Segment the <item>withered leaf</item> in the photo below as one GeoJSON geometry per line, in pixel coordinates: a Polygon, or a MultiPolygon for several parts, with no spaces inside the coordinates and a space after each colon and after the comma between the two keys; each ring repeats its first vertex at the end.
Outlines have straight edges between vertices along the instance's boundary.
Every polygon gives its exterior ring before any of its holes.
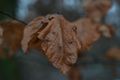
{"type": "Polygon", "coordinates": [[[99,34],[98,27],[100,27],[96,24],[90,19],[81,19],[77,21],[73,22],[70,22],[66,20],[63,16],[59,15],[49,15],[51,16],[44,17],[40,17],[34,20],[25,28],[24,32],[24,36],[22,42],[22,47],[25,52],[28,49],[34,48],[37,49],[42,50],[44,54],[48,57],[49,61],[57,68],[60,69],[61,72],[65,74],[68,72],[73,64],[76,63],[78,56],[79,55],[81,51],[85,50],[94,42],[100,37],[100,32],[99,34]]]}
{"type": "Polygon", "coordinates": [[[31,39],[37,37],[35,36],[31,36],[34,34],[42,27],[43,23],[44,22],[48,23],[45,19],[44,17],[39,17],[34,20],[29,24],[27,26],[24,30],[24,31],[23,35],[24,33],[23,37],[22,44],[21,42],[23,50],[26,51],[28,47],[28,43],[31,39]]]}
{"type": "Polygon", "coordinates": [[[112,4],[111,1],[112,0],[84,0],[83,2],[84,8],[86,12],[87,16],[97,21],[100,21],[100,17],[101,18],[106,15],[106,14],[110,8],[112,4]]]}
{"type": "Polygon", "coordinates": [[[94,11],[94,12],[98,10],[102,12],[100,13],[106,14],[106,12],[110,9],[112,2],[111,4],[111,0],[85,0],[83,4],[86,11],[87,9],[87,13],[88,11],[89,13],[94,11]]]}
{"type": "MultiPolygon", "coordinates": [[[[0,23],[0,27],[2,30],[1,36],[0,37],[2,41],[1,45],[0,46],[2,51],[4,48],[5,48],[9,50],[8,55],[9,57],[13,55],[20,47],[21,49],[21,42],[23,34],[23,29],[24,31],[25,24],[22,23],[14,20],[10,20],[6,21],[1,21],[0,23]]],[[[4,52],[3,54],[5,54],[4,52]]]]}

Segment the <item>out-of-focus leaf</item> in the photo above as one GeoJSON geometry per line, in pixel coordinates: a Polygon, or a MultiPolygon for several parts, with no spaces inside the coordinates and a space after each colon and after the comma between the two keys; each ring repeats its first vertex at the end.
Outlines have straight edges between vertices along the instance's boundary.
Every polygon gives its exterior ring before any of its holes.
{"type": "Polygon", "coordinates": [[[25,25],[22,23],[17,21],[11,20],[7,21],[0,22],[0,28],[3,30],[1,36],[0,37],[2,40],[2,42],[0,46],[1,50],[3,50],[3,54],[4,54],[4,50],[5,48],[9,50],[8,55],[8,56],[12,56],[14,52],[15,53],[21,46],[21,44],[20,43],[22,38],[24,27],[25,25]]]}
{"type": "Polygon", "coordinates": [[[112,60],[116,60],[120,61],[120,48],[114,48],[116,47],[109,49],[107,53],[106,54],[107,57],[112,60]]]}
{"type": "Polygon", "coordinates": [[[98,21],[102,20],[99,18],[101,18],[106,15],[106,14],[110,8],[112,3],[111,4],[111,0],[84,0],[84,8],[86,12],[87,16],[97,21],[98,21]]]}

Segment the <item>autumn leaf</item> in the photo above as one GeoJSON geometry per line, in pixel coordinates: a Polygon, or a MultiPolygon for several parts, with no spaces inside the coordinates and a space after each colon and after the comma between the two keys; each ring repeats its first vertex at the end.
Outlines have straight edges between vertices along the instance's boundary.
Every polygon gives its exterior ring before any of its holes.
{"type": "Polygon", "coordinates": [[[39,17],[34,20],[29,24],[28,24],[24,30],[24,34],[23,39],[21,43],[22,43],[22,47],[25,52],[29,49],[35,49],[42,50],[43,52],[48,58],[51,63],[63,73],[66,74],[76,62],[80,53],[81,52],[88,49],[95,41],[99,39],[101,35],[105,35],[104,36],[109,37],[108,35],[106,36],[105,33],[106,30],[106,34],[110,34],[111,36],[109,27],[103,25],[95,22],[90,18],[85,18],[78,20],[74,22],[70,22],[65,19],[62,15],[48,15],[50,16],[43,17],[39,17]]]}
{"type": "Polygon", "coordinates": [[[83,2],[84,8],[89,14],[91,12],[95,12],[96,10],[103,11],[100,13],[106,14],[106,12],[110,9],[112,2],[111,4],[111,0],[86,0],[84,1],[83,2]]]}
{"type": "MultiPolygon", "coordinates": [[[[39,17],[35,19],[30,23],[29,23],[25,29],[24,28],[24,32],[23,35],[24,33],[23,37],[22,44],[21,42],[23,50],[26,51],[28,47],[28,42],[32,39],[32,35],[36,33],[42,26],[44,23],[42,22],[44,22],[48,23],[48,19],[47,21],[44,17],[39,17]]],[[[36,36],[33,36],[34,39],[36,36]]],[[[38,47],[39,47],[39,46],[38,45],[38,47]]]]}
{"type": "Polygon", "coordinates": [[[87,16],[95,20],[96,21],[100,21],[102,17],[106,15],[106,14],[110,8],[112,4],[111,1],[112,0],[84,0],[83,2],[85,13],[86,11],[87,16]]]}
{"type": "Polygon", "coordinates": [[[0,38],[2,41],[1,45],[0,46],[2,49],[0,50],[4,50],[5,48],[9,50],[8,55],[8,56],[12,56],[21,46],[21,42],[23,34],[23,32],[25,24],[22,23],[14,20],[9,20],[7,21],[1,21],[0,24],[0,29],[2,29],[1,35],[0,38]]]}
{"type": "Polygon", "coordinates": [[[99,28],[98,30],[99,25],[95,23],[90,19],[86,18],[87,19],[82,19],[74,22],[70,22],[66,20],[63,16],[59,15],[49,15],[51,16],[44,17],[40,17],[34,20],[25,28],[24,32],[24,36],[22,42],[22,47],[24,51],[27,51],[27,49],[32,49],[30,48],[42,50],[44,54],[48,57],[49,61],[57,68],[60,69],[61,72],[65,74],[66,73],[70,70],[71,66],[76,63],[78,56],[79,55],[81,51],[85,50],[90,47],[92,43],[94,43],[98,38],[99,40],[100,35],[99,28]]]}
{"type": "Polygon", "coordinates": [[[97,40],[98,40],[102,33],[103,32],[99,32],[101,31],[99,30],[101,26],[101,25],[93,21],[91,20],[93,19],[87,18],[82,18],[84,19],[80,19],[72,23],[73,24],[77,26],[77,32],[76,36],[79,36],[77,37],[79,40],[79,42],[81,42],[82,47],[81,45],[82,49],[80,50],[85,50],[90,47],[92,43],[93,43],[97,40]]]}

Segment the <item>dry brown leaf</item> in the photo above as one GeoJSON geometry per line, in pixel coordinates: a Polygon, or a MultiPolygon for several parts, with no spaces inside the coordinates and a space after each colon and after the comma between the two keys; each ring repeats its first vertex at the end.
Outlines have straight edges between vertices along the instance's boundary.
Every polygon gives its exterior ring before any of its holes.
{"type": "Polygon", "coordinates": [[[84,4],[84,6],[85,10],[89,13],[97,10],[102,11],[101,13],[106,14],[106,12],[110,9],[112,2],[111,4],[111,0],[85,0],[83,4],[84,4]]]}
{"type": "Polygon", "coordinates": [[[63,16],[59,15],[51,15],[44,17],[40,17],[34,20],[25,28],[22,43],[22,47],[24,51],[28,51],[27,50],[32,48],[35,49],[42,50],[43,52],[48,58],[51,63],[63,73],[65,74],[72,70],[73,71],[71,67],[75,64],[78,58],[78,56],[82,51],[86,50],[97,40],[98,40],[101,35],[103,35],[106,37],[111,37],[111,29],[105,25],[104,27],[100,22],[102,18],[107,12],[109,9],[111,5],[111,0],[85,0],[85,10],[87,13],[87,17],[84,17],[84,18],[74,22],[70,22],[65,19],[64,18],[63,16]]]}
{"type": "Polygon", "coordinates": [[[25,52],[28,48],[36,48],[43,51],[46,56],[47,56],[49,60],[56,68],[60,69],[61,72],[65,74],[66,73],[70,70],[71,66],[76,63],[78,56],[79,55],[81,51],[85,50],[100,37],[100,34],[98,29],[99,25],[95,23],[90,19],[86,18],[87,19],[82,19],[75,22],[70,22],[65,19],[64,18],[63,16],[59,15],[50,15],[52,16],[43,17],[45,18],[41,17],[34,20],[25,28],[24,32],[24,36],[22,42],[22,47],[25,52]]]}
{"type": "Polygon", "coordinates": [[[97,40],[101,35],[101,33],[99,29],[101,26],[101,25],[93,21],[91,20],[93,19],[88,18],[84,18],[79,20],[78,20],[73,23],[73,24],[77,26],[77,35],[80,42],[81,42],[82,48],[81,50],[86,50],[88,46],[88,48],[89,48],[91,44],[97,40]]]}
{"type": "Polygon", "coordinates": [[[106,14],[110,8],[111,6],[111,0],[84,0],[84,4],[83,2],[84,6],[84,7],[88,17],[95,19],[96,21],[100,21],[100,17],[101,18],[106,15],[106,14]]]}
{"type": "MultiPolygon", "coordinates": [[[[24,29],[24,33],[22,43],[21,42],[23,50],[26,51],[28,47],[28,43],[32,38],[33,33],[34,34],[42,27],[43,23],[44,22],[48,23],[47,19],[46,21],[44,17],[39,17],[35,19],[31,22],[31,23],[26,26],[28,27],[24,29]]],[[[33,36],[33,38],[35,37],[37,36],[33,36]]],[[[38,45],[38,47],[39,47],[39,46],[38,45]]]]}
{"type": "Polygon", "coordinates": [[[5,48],[9,49],[9,51],[8,56],[12,56],[21,46],[21,42],[23,34],[23,32],[25,24],[22,23],[14,20],[9,20],[11,21],[4,21],[0,22],[0,27],[3,31],[2,35],[1,36],[2,42],[0,46],[1,48],[5,48]]]}

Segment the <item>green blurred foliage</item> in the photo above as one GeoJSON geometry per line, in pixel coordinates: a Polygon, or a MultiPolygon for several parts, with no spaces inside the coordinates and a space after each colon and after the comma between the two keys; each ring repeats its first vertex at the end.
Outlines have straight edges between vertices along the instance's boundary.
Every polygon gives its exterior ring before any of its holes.
{"type": "MultiPolygon", "coordinates": [[[[8,58],[7,56],[3,58],[0,58],[0,80],[20,80],[19,73],[17,67],[18,69],[17,63],[14,57],[10,58],[8,58]]],[[[9,52],[8,49],[5,49],[4,53],[5,52],[4,54],[7,54],[9,52]]]]}
{"type": "Polygon", "coordinates": [[[0,15],[0,20],[3,19],[10,18],[6,16],[1,13],[2,12],[8,13],[9,15],[14,16],[15,16],[15,9],[16,11],[15,7],[16,9],[16,4],[17,0],[0,0],[0,12],[1,10],[0,15]]]}
{"type": "Polygon", "coordinates": [[[17,70],[15,62],[11,61],[7,59],[2,59],[4,60],[0,60],[0,66],[1,64],[0,69],[0,73],[2,77],[2,80],[18,80],[19,79],[18,76],[17,70]]]}

